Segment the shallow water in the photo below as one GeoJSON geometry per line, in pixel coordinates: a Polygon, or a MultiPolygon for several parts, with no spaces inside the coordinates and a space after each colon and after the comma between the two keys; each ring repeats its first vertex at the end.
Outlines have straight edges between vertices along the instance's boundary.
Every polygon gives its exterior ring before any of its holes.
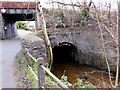
{"type": "Polygon", "coordinates": [[[109,88],[111,87],[110,84],[108,76],[109,75],[104,72],[90,67],[83,65],[81,65],[75,62],[61,62],[63,63],[53,64],[53,68],[52,72],[60,79],[63,74],[67,76],[68,77],[68,81],[73,84],[73,83],[77,83],[77,79],[79,78],[83,80],[83,83],[81,84],[85,85],[91,83],[97,88],[106,88],[110,87],[109,88]]]}

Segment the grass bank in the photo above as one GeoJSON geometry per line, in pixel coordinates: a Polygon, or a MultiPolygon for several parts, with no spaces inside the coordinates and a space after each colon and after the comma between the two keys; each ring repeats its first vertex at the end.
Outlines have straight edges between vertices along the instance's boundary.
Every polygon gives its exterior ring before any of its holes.
{"type": "MultiPolygon", "coordinates": [[[[28,67],[28,65],[25,55],[21,52],[19,52],[16,57],[15,61],[14,62],[14,73],[18,88],[38,88],[38,81],[37,81],[32,73],[28,67]]],[[[67,80],[67,76],[63,75],[61,78],[61,81],[69,87],[72,88],[78,87],[81,88],[93,88],[95,87],[91,84],[90,84],[83,86],[82,84],[82,80],[78,79],[78,82],[73,84],[69,83],[67,80]]],[[[45,77],[45,87],[48,88],[60,88],[59,84],[55,81],[49,76],[46,74],[45,77]]],[[[29,63],[30,65],[34,71],[37,76],[37,67],[36,63],[32,60],[31,59],[29,63]]]]}

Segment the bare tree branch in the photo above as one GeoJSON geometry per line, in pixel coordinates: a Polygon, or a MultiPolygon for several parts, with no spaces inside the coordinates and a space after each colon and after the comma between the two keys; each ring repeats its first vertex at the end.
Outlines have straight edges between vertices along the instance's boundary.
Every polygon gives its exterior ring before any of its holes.
{"type": "Polygon", "coordinates": [[[60,4],[66,6],[71,6],[82,7],[82,5],[73,4],[72,2],[72,4],[68,4],[56,1],[53,1],[49,3],[55,3],[60,4]]]}
{"type": "Polygon", "coordinates": [[[103,31],[101,27],[100,19],[98,11],[94,3],[93,4],[96,11],[97,22],[101,33],[102,44],[103,48],[104,55],[107,66],[109,75],[109,79],[112,87],[115,87],[112,82],[111,75],[110,67],[108,61],[107,53],[106,52],[104,39],[103,35],[103,31]]]}
{"type": "Polygon", "coordinates": [[[117,22],[117,62],[116,75],[115,85],[117,88],[118,84],[119,80],[118,82],[119,76],[119,69],[120,65],[119,67],[120,55],[120,0],[118,3],[118,9],[117,22]]]}
{"type": "Polygon", "coordinates": [[[109,28],[106,27],[108,26],[104,26],[107,31],[114,40],[116,43],[117,38],[113,35],[114,34],[110,32],[109,28]]]}

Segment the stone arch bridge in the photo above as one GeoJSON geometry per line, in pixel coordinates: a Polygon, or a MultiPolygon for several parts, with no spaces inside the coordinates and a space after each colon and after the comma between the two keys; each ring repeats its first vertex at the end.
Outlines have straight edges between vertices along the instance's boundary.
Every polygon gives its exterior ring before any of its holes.
{"type": "MultiPolygon", "coordinates": [[[[48,33],[51,44],[53,51],[53,63],[59,62],[75,61],[81,64],[83,64],[94,67],[99,69],[106,70],[107,70],[107,66],[104,57],[101,43],[102,43],[100,39],[90,34],[88,34],[85,32],[79,29],[70,30],[69,28],[59,28],[59,29],[51,31],[48,28],[48,33]]],[[[25,50],[29,50],[32,55],[37,58],[41,57],[45,58],[47,57],[46,54],[47,51],[45,46],[44,39],[42,35],[42,32],[40,32],[37,37],[35,34],[31,34],[24,37],[23,36],[22,43],[22,51],[25,52],[25,50]]],[[[110,46],[107,50],[107,55],[110,57],[108,57],[110,65],[111,71],[115,72],[115,68],[113,64],[116,62],[115,56],[115,52],[114,51],[110,46]]]]}

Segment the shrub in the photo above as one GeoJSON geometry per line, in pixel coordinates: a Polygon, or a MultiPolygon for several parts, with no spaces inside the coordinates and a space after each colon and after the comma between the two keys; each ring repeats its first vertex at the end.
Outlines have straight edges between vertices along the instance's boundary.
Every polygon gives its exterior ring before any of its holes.
{"type": "Polygon", "coordinates": [[[17,29],[25,29],[27,22],[21,21],[17,21],[16,24],[17,29]]]}

